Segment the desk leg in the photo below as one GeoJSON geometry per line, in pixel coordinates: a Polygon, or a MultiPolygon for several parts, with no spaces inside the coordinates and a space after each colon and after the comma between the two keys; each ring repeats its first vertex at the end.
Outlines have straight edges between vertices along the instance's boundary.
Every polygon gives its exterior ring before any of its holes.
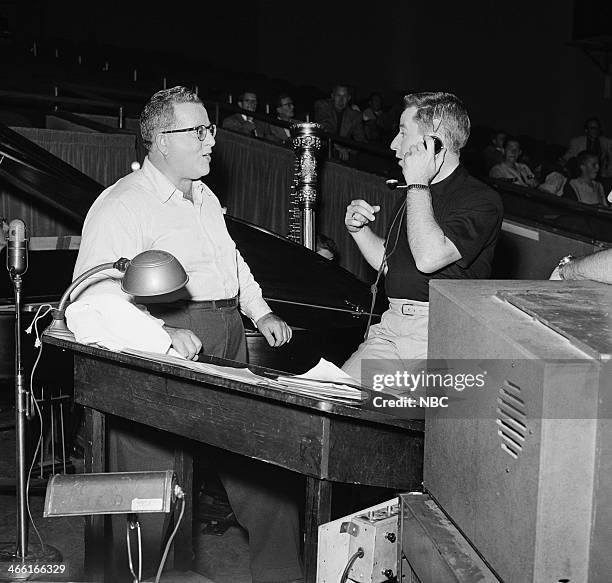
{"type": "MultiPolygon", "coordinates": [[[[104,581],[105,569],[105,515],[86,516],[84,536],[84,565],[85,573],[90,581],[104,581]]],[[[86,406],[84,410],[85,432],[85,473],[98,473],[106,471],[105,456],[105,439],[106,435],[105,426],[105,415],[86,406]]]]}
{"type": "Polygon", "coordinates": [[[331,517],[331,491],[332,485],[329,481],[308,477],[307,482],[305,517],[305,527],[306,533],[305,538],[304,559],[305,583],[315,583],[316,579],[317,565],[317,553],[318,531],[319,525],[329,522],[331,517]]]}

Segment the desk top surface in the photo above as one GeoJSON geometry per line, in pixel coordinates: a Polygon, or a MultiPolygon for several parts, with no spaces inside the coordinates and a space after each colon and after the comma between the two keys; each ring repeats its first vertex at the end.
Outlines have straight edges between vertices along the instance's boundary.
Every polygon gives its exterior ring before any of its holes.
{"type": "MultiPolygon", "coordinates": [[[[420,432],[424,432],[424,421],[419,419],[410,419],[401,416],[403,409],[397,409],[398,415],[390,414],[388,408],[375,408],[372,403],[372,397],[381,394],[367,389],[362,389],[366,396],[364,401],[355,405],[324,400],[285,391],[276,387],[249,384],[232,379],[195,370],[164,361],[106,349],[95,346],[82,344],[75,341],[70,333],[58,334],[45,332],[42,339],[45,343],[69,350],[78,355],[89,356],[95,359],[119,364],[131,369],[139,369],[167,376],[185,379],[186,381],[247,394],[253,397],[281,402],[287,406],[311,409],[315,413],[354,419],[357,422],[367,422],[385,425],[402,429],[420,432]]],[[[200,357],[201,362],[244,369],[246,364],[206,355],[200,357]]],[[[247,365],[251,371],[265,379],[288,374],[281,371],[254,365],[247,365]]]]}

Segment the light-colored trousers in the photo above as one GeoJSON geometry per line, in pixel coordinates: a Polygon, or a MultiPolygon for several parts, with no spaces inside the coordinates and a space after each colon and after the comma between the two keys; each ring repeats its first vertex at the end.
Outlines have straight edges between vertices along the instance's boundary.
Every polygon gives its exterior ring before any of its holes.
{"type": "Polygon", "coordinates": [[[343,365],[341,370],[368,387],[374,374],[394,374],[398,369],[409,370],[423,365],[414,362],[427,359],[428,327],[428,319],[429,311],[428,302],[389,298],[389,309],[384,312],[380,323],[373,325],[370,329],[367,338],[343,365]]]}

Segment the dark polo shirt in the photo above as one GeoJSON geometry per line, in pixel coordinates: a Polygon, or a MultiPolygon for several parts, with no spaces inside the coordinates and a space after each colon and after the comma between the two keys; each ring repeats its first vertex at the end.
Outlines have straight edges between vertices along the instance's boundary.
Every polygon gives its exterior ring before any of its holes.
{"type": "MultiPolygon", "coordinates": [[[[450,176],[430,187],[435,219],[447,238],[454,243],[461,255],[461,259],[433,273],[428,274],[420,272],[416,266],[409,245],[406,230],[406,212],[404,207],[388,234],[387,245],[388,265],[385,286],[387,296],[393,298],[404,298],[421,301],[428,301],[428,285],[430,279],[482,279],[490,276],[495,247],[501,226],[503,211],[502,202],[497,192],[471,176],[461,164],[450,176]]],[[[395,208],[398,213],[404,202],[403,198],[395,208]]]]}

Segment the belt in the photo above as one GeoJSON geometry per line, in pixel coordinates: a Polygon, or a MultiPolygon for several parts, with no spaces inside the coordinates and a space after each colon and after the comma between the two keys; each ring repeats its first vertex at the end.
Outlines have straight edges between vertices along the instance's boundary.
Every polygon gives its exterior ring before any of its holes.
{"type": "Polygon", "coordinates": [[[401,306],[401,311],[402,315],[408,315],[423,314],[427,312],[429,308],[425,307],[406,303],[401,306]]]}
{"type": "Polygon", "coordinates": [[[410,302],[406,302],[398,305],[395,309],[399,310],[402,315],[411,315],[428,314],[429,310],[429,306],[416,304],[410,302]]]}
{"type": "Polygon", "coordinates": [[[238,306],[238,298],[234,296],[234,298],[214,300],[202,301],[189,301],[189,303],[194,304],[199,308],[206,309],[234,308],[238,306]]]}

